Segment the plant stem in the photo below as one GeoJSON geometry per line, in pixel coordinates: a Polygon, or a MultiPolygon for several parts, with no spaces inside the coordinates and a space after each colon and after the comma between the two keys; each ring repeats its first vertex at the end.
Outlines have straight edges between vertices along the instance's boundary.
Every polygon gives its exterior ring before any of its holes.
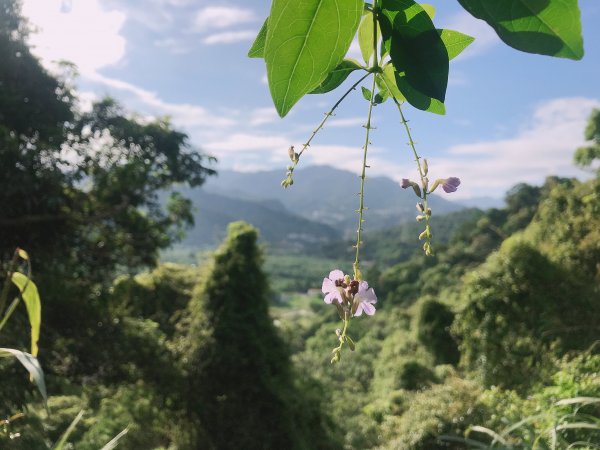
{"type": "Polygon", "coordinates": [[[371,72],[368,72],[364,75],[357,81],[344,93],[327,113],[325,113],[325,117],[323,119],[312,133],[308,140],[303,144],[302,148],[293,162],[291,166],[288,170],[288,179],[290,179],[299,161],[300,157],[306,150],[310,145],[313,139],[316,135],[324,126],[329,117],[333,116],[335,111],[338,107],[349,94],[364,80],[369,76],[371,72]]]}
{"type": "Polygon", "coordinates": [[[364,205],[364,185],[365,183],[367,163],[367,157],[371,125],[371,121],[373,105],[373,101],[375,93],[376,83],[375,84],[376,77],[373,73],[373,78],[369,103],[367,122],[365,126],[366,130],[365,143],[363,147],[363,156],[360,188],[359,197],[358,221],[355,259],[353,267],[354,271],[354,279],[357,280],[363,279],[360,273],[359,264],[360,248],[362,244],[361,237],[363,219],[364,205]]]}
{"type": "MultiPolygon", "coordinates": [[[[423,214],[425,218],[425,223],[427,235],[426,236],[426,241],[428,245],[428,248],[431,248],[430,227],[430,217],[428,205],[428,184],[426,180],[426,175],[421,163],[421,157],[418,155],[408,122],[405,117],[402,110],[401,105],[394,97],[392,97],[399,111],[401,119],[401,123],[404,125],[409,141],[408,143],[412,150],[418,170],[421,181],[422,195],[424,210],[423,214]]],[[[429,252],[425,251],[428,255],[429,252]]]]}

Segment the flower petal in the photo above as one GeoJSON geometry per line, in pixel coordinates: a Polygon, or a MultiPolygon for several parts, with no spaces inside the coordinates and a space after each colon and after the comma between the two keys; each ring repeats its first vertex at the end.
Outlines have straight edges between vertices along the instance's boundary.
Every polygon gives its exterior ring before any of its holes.
{"type": "Polygon", "coordinates": [[[368,283],[365,281],[361,281],[359,282],[358,291],[359,293],[366,292],[369,287],[368,283]]]}
{"type": "Polygon", "coordinates": [[[329,273],[329,279],[335,282],[337,280],[342,279],[344,278],[344,274],[341,270],[337,269],[334,270],[329,273]]]}
{"type": "Polygon", "coordinates": [[[367,291],[361,294],[361,299],[363,299],[369,303],[377,303],[377,298],[376,296],[373,288],[369,288],[367,291]]]}
{"type": "Polygon", "coordinates": [[[360,306],[362,306],[362,308],[367,315],[371,316],[375,314],[376,310],[372,303],[362,302],[360,306]]]}
{"type": "Polygon", "coordinates": [[[339,304],[340,303],[342,302],[342,298],[340,292],[336,289],[338,288],[334,288],[334,290],[333,290],[326,295],[324,299],[325,303],[330,304],[335,300],[337,300],[339,304]]]}
{"type": "Polygon", "coordinates": [[[324,278],[323,280],[322,287],[322,291],[325,295],[326,294],[336,289],[335,283],[330,279],[328,278],[324,278]]]}
{"type": "Polygon", "coordinates": [[[361,301],[358,306],[355,313],[354,314],[355,317],[360,316],[362,315],[363,309],[363,304],[361,301]]]}

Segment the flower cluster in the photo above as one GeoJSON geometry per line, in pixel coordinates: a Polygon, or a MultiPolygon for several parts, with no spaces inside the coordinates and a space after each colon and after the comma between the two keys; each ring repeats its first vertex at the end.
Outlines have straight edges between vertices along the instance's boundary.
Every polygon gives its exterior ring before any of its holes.
{"type": "Polygon", "coordinates": [[[419,213],[415,218],[419,222],[425,221],[425,227],[424,231],[420,233],[419,238],[421,240],[425,239],[423,249],[428,256],[433,254],[431,243],[432,234],[429,220],[431,216],[432,212],[428,205],[428,196],[432,193],[441,185],[443,190],[447,193],[455,192],[460,184],[460,179],[456,177],[451,177],[444,179],[438,179],[429,187],[428,170],[428,164],[426,159],[423,159],[422,164],[419,157],[416,157],[419,173],[421,180],[420,184],[409,179],[403,178],[401,185],[402,189],[412,188],[416,196],[421,200],[416,206],[419,213]]]}
{"type": "Polygon", "coordinates": [[[344,344],[348,344],[352,351],[356,347],[353,341],[347,333],[348,325],[350,318],[360,316],[364,314],[371,316],[375,314],[376,310],[374,305],[377,303],[377,298],[373,289],[369,287],[367,281],[351,280],[349,275],[345,275],[341,270],[336,269],[330,272],[328,278],[323,278],[322,288],[325,303],[335,305],[339,315],[344,324],[343,330],[338,329],[336,332],[340,344],[332,352],[334,356],[331,361],[333,363],[340,361],[341,351],[344,344]]]}

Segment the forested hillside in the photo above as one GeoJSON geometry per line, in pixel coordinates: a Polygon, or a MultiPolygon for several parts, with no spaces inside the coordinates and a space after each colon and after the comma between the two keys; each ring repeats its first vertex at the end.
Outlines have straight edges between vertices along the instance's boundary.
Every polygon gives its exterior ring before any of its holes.
{"type": "MultiPolygon", "coordinates": [[[[589,172],[586,180],[552,176],[540,186],[518,184],[506,194],[504,208],[456,210],[455,204],[434,200],[435,254],[426,257],[417,238],[420,224],[397,225],[397,215],[403,212],[404,199],[374,189],[370,192],[373,209],[381,199],[382,228],[366,234],[362,269],[378,296],[376,315],[352,319],[352,334],[357,344],[336,365],[329,362],[341,318],[323,300],[320,283],[330,270],[344,268],[353,244],[334,238],[332,227],[322,223],[324,210],[337,214],[323,197],[321,210],[314,208],[316,196],[291,199],[302,214],[292,216],[279,204],[256,200],[254,193],[279,189],[248,181],[247,195],[236,201],[219,181],[208,185],[215,191],[201,194],[197,221],[211,224],[220,243],[214,251],[198,254],[195,264],[160,263],[159,254],[182,240],[195,221],[190,191],[215,175],[214,160],[190,144],[189,138],[166,119],[141,120],[108,97],[93,104],[90,110],[80,111],[68,75],[49,74],[31,53],[27,43],[28,29],[17,0],[7,0],[0,9],[0,262],[3,275],[0,295],[0,365],[0,449],[65,450],[325,449],[422,450],[482,448],[571,450],[600,448],[600,111],[594,110],[584,135],[589,145],[575,150],[575,163],[589,172]],[[272,226],[265,233],[271,242],[281,242],[276,252],[259,242],[260,228],[233,219],[228,213],[247,206],[268,227],[274,215],[285,216],[287,227],[272,226]],[[30,292],[10,282],[19,270],[39,289],[41,325],[39,340],[34,339],[30,292]],[[28,377],[38,366],[43,369],[47,400],[38,380],[28,377]],[[289,244],[289,227],[296,227],[300,246],[289,244]],[[225,211],[201,207],[208,202],[229,204],[225,211]],[[23,359],[33,340],[40,354],[23,359]],[[6,354],[5,348],[17,349],[21,360],[6,354]]],[[[296,173],[310,182],[311,170],[296,173]]]]}

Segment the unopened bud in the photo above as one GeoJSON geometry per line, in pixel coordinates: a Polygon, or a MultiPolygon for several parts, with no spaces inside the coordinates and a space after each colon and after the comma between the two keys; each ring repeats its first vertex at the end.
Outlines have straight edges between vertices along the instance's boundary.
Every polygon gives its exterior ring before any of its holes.
{"type": "Polygon", "coordinates": [[[426,217],[422,215],[418,215],[417,217],[416,215],[416,220],[419,222],[423,221],[425,218],[426,217]]]}
{"type": "Polygon", "coordinates": [[[412,186],[415,193],[417,197],[421,198],[422,197],[421,193],[421,189],[420,188],[416,183],[412,183],[412,186]]]}
{"type": "Polygon", "coordinates": [[[426,214],[427,216],[431,216],[432,212],[431,208],[428,208],[426,214]]]}
{"type": "Polygon", "coordinates": [[[421,232],[418,238],[420,239],[418,240],[421,240],[427,237],[427,230],[426,230],[422,232],[421,232]]]}
{"type": "Polygon", "coordinates": [[[422,213],[426,210],[425,209],[423,203],[417,203],[416,206],[417,210],[422,213]]]}
{"type": "Polygon", "coordinates": [[[288,150],[288,154],[292,162],[295,162],[296,160],[296,155],[297,155],[294,150],[294,146],[290,146],[288,150]]]}
{"type": "Polygon", "coordinates": [[[423,190],[427,192],[428,188],[429,180],[426,176],[422,181],[423,186],[423,190]]]}
{"type": "Polygon", "coordinates": [[[354,341],[349,337],[351,336],[346,335],[346,341],[351,351],[355,351],[355,345],[354,341]]]}
{"type": "Polygon", "coordinates": [[[338,327],[335,331],[336,334],[339,338],[342,334],[342,330],[339,328],[338,327]]]}
{"type": "Polygon", "coordinates": [[[427,159],[423,159],[423,174],[426,175],[428,174],[428,164],[427,159]]]}
{"type": "Polygon", "coordinates": [[[341,356],[339,351],[340,350],[336,351],[332,359],[331,360],[331,364],[334,364],[340,361],[340,358],[341,356]]]}

